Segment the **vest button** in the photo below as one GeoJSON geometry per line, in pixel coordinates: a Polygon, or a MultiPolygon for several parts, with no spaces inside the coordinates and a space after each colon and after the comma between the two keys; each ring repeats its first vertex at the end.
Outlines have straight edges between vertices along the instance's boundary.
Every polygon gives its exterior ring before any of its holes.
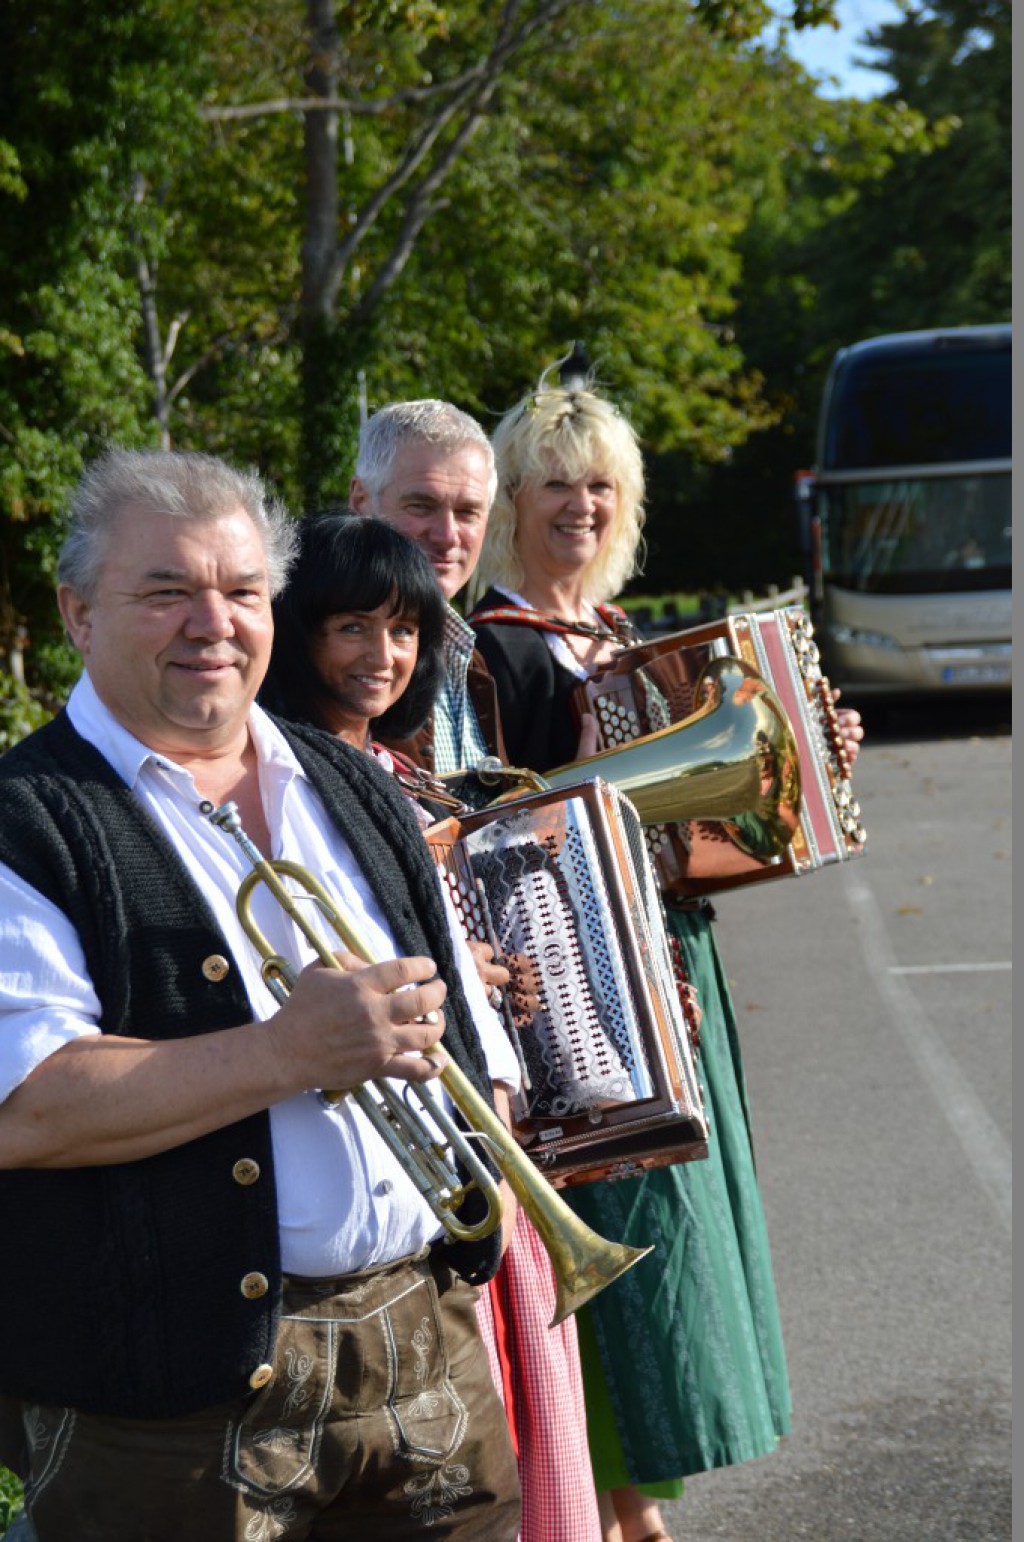
{"type": "Polygon", "coordinates": [[[269,1291],[269,1281],[265,1275],[257,1271],[248,1272],[242,1279],[240,1285],[241,1292],[246,1299],[255,1300],[264,1296],[269,1291]]]}
{"type": "Polygon", "coordinates": [[[227,959],[221,955],[215,954],[205,958],[201,966],[201,972],[208,981],[216,983],[224,979],[230,971],[230,965],[227,959]]]}
{"type": "Polygon", "coordinates": [[[232,1168],[232,1176],[235,1182],[243,1186],[249,1186],[257,1182],[261,1175],[261,1170],[258,1162],[250,1158],[244,1158],[237,1161],[232,1168]]]}
{"type": "Polygon", "coordinates": [[[257,1391],[268,1385],[273,1379],[274,1373],[273,1368],[270,1364],[262,1363],[254,1370],[249,1379],[249,1384],[252,1389],[257,1391]]]}

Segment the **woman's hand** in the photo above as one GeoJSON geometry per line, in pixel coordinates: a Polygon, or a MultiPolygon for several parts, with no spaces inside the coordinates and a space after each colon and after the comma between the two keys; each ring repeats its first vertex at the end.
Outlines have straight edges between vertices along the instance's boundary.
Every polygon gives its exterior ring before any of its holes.
{"type": "MultiPolygon", "coordinates": [[[[837,707],[837,716],[840,733],[850,766],[856,761],[865,732],[860,712],[850,707],[837,707]]],[[[837,688],[833,688],[833,699],[837,704],[842,692],[837,688]]]]}
{"type": "Polygon", "coordinates": [[[597,754],[600,748],[598,723],[595,715],[591,713],[585,713],[581,715],[580,734],[575,760],[585,760],[597,754]]]}
{"type": "Polygon", "coordinates": [[[468,945],[481,980],[491,1005],[495,1008],[500,1005],[500,993],[509,984],[510,974],[506,967],[495,960],[494,951],[490,944],[484,941],[468,940],[468,945]]]}

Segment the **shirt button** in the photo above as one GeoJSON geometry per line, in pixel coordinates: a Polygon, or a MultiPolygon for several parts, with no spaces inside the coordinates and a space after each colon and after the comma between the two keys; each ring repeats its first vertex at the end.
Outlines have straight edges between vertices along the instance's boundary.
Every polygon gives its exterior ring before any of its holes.
{"type": "Polygon", "coordinates": [[[380,1196],[387,1196],[392,1192],[394,1186],[392,1181],[387,1179],[383,1179],[378,1183],[376,1192],[380,1196]]]}
{"type": "Polygon", "coordinates": [[[269,1364],[263,1363],[254,1370],[249,1379],[249,1385],[254,1390],[259,1390],[266,1386],[272,1381],[274,1374],[273,1367],[269,1364]]]}
{"type": "Polygon", "coordinates": [[[240,1289],[245,1299],[254,1300],[263,1297],[269,1289],[269,1281],[265,1275],[257,1271],[253,1271],[246,1274],[240,1282],[240,1289]]]}
{"type": "Polygon", "coordinates": [[[215,954],[206,958],[201,965],[201,972],[208,981],[216,983],[224,979],[229,972],[230,965],[227,959],[221,955],[215,954]]]}
{"type": "Polygon", "coordinates": [[[261,1175],[260,1165],[254,1159],[244,1158],[237,1161],[232,1168],[232,1176],[235,1182],[243,1186],[249,1186],[257,1182],[261,1175]]]}

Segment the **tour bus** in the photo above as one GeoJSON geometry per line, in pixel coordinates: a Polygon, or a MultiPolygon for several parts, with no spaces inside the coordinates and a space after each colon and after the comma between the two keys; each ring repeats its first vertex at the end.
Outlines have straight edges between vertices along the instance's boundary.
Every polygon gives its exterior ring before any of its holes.
{"type": "Polygon", "coordinates": [[[814,472],[798,474],[798,493],[810,555],[812,610],[827,673],[851,696],[1009,690],[1011,675],[1011,328],[1007,324],[882,335],[840,350],[833,361],[824,391],[814,472]]]}

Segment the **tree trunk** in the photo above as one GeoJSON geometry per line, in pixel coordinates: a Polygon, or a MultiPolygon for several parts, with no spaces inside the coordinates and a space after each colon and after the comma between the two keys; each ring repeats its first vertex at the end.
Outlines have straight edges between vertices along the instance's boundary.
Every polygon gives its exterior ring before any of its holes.
{"type": "MultiPolygon", "coordinates": [[[[334,320],[330,277],[338,241],[338,113],[332,109],[305,113],[304,120],[306,215],[302,257],[302,310],[304,321],[329,322],[334,320]]],[[[328,100],[336,98],[339,75],[338,37],[334,19],[333,0],[307,0],[310,55],[305,77],[309,95],[328,100]]]]}
{"type": "MultiPolygon", "coordinates": [[[[303,404],[302,441],[302,484],[306,511],[345,501],[354,460],[359,424],[357,371],[364,355],[357,352],[367,329],[338,328],[336,313],[337,284],[335,262],[339,241],[339,113],[329,109],[304,114],[306,209],[303,247],[301,316],[303,404]]],[[[306,0],[311,54],[305,77],[309,95],[327,99],[337,97],[339,73],[338,39],[332,0],[306,0]]]]}
{"type": "MultiPolygon", "coordinates": [[[[140,299],[145,370],[153,388],[152,410],[160,431],[160,444],[162,449],[169,450],[171,446],[170,425],[170,404],[166,374],[166,355],[161,338],[156,296],[157,290],[155,265],[149,262],[144,249],[141,233],[137,230],[134,237],[136,245],[136,273],[140,299]]],[[[147,191],[145,181],[141,174],[136,173],[133,180],[133,201],[140,206],[144,203],[147,191]]]]}
{"type": "Polygon", "coordinates": [[[306,511],[346,502],[351,477],[354,470],[360,423],[360,371],[373,350],[375,329],[372,321],[358,325],[347,321],[343,326],[325,321],[320,327],[306,326],[303,342],[303,376],[304,398],[302,485],[306,511]]]}

